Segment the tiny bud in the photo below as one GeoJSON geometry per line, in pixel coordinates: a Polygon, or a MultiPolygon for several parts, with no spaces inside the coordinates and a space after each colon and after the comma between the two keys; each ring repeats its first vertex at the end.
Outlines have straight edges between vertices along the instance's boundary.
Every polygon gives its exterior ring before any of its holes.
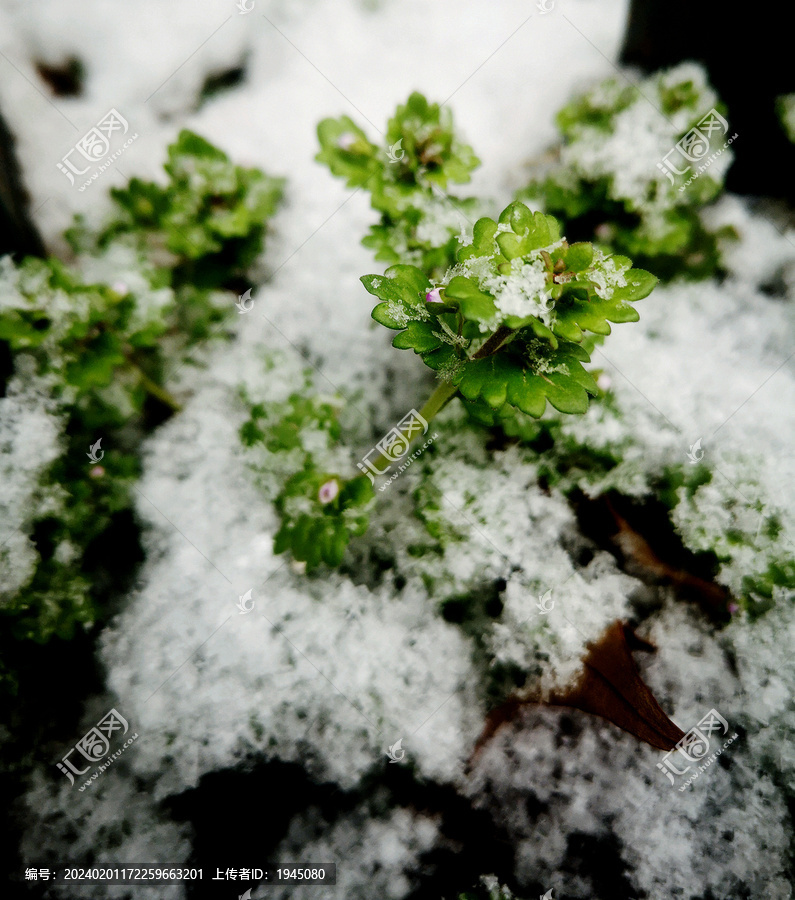
{"type": "Polygon", "coordinates": [[[330,479],[321,486],[319,490],[318,495],[320,502],[325,505],[334,500],[339,493],[339,482],[335,479],[330,479]]]}
{"type": "Polygon", "coordinates": [[[94,478],[100,478],[105,475],[105,470],[103,466],[99,465],[90,468],[89,475],[94,478]]]}
{"type": "Polygon", "coordinates": [[[595,228],[595,234],[598,239],[602,241],[609,241],[613,235],[613,230],[611,226],[605,223],[602,223],[595,228]]]}
{"type": "Polygon", "coordinates": [[[342,150],[349,151],[356,142],[357,139],[355,135],[349,132],[345,132],[338,138],[338,145],[342,150]]]}
{"type": "Polygon", "coordinates": [[[440,288],[434,288],[426,294],[425,301],[431,303],[441,303],[443,302],[440,295],[440,288]]]}
{"type": "Polygon", "coordinates": [[[740,608],[738,604],[732,602],[728,604],[728,612],[732,615],[739,611],[740,608]]]}
{"type": "Polygon", "coordinates": [[[122,281],[115,281],[111,286],[113,291],[118,294],[122,296],[126,296],[129,291],[128,285],[122,281]]]}
{"type": "Polygon", "coordinates": [[[596,380],[597,386],[600,390],[605,391],[609,390],[612,384],[612,380],[609,375],[605,373],[601,373],[596,380]]]}

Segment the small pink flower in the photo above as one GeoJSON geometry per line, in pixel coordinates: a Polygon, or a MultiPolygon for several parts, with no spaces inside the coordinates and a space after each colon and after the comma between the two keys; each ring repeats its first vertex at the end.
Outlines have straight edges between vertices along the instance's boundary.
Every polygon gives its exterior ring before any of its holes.
{"type": "Polygon", "coordinates": [[[737,612],[738,612],[740,608],[738,604],[732,602],[728,604],[728,610],[731,615],[733,615],[737,612]]]}
{"type": "Polygon", "coordinates": [[[334,500],[339,493],[339,482],[335,479],[330,479],[321,486],[319,490],[318,495],[321,504],[327,504],[334,500]]]}
{"type": "Polygon", "coordinates": [[[338,139],[338,145],[342,150],[349,151],[356,141],[356,136],[349,132],[344,132],[338,139]]]}
{"type": "Polygon", "coordinates": [[[611,226],[605,223],[600,223],[595,229],[595,234],[598,239],[604,241],[609,241],[613,235],[613,230],[611,226]]]}
{"type": "Polygon", "coordinates": [[[112,285],[112,290],[116,293],[122,296],[126,296],[129,292],[128,286],[125,282],[121,281],[115,281],[112,285]]]}
{"type": "Polygon", "coordinates": [[[425,300],[429,303],[442,303],[443,301],[440,295],[440,288],[434,288],[426,294],[425,300]]]}
{"type": "Polygon", "coordinates": [[[600,390],[605,391],[609,390],[612,384],[612,380],[609,375],[605,373],[601,373],[596,380],[597,386],[600,390]]]}
{"type": "Polygon", "coordinates": [[[105,470],[103,466],[99,465],[92,467],[89,471],[90,476],[94,478],[100,478],[105,475],[105,470]]]}

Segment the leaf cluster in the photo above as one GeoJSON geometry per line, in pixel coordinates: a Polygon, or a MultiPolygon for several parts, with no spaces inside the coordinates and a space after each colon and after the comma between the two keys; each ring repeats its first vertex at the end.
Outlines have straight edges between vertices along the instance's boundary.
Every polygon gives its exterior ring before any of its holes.
{"type": "Polygon", "coordinates": [[[465,184],[479,163],[470,146],[461,141],[454,131],[452,114],[447,107],[429,103],[423,95],[415,91],[388,122],[383,145],[374,144],[349,116],[322,120],[317,128],[321,149],[316,158],[351,187],[363,187],[371,193],[371,206],[381,214],[380,222],[373,225],[362,243],[375,251],[375,259],[389,263],[414,263],[427,273],[443,272],[452,262],[457,245],[456,236],[476,215],[477,201],[449,196],[446,192],[449,183],[465,184]]]}
{"type": "MultiPolygon", "coordinates": [[[[671,181],[657,165],[713,106],[725,117],[726,111],[697,68],[690,63],[669,71],[658,73],[633,86],[611,79],[572,99],[556,116],[564,144],[552,166],[539,167],[539,174],[516,196],[542,202],[546,211],[565,220],[572,236],[599,241],[604,250],[625,254],[666,280],[680,275],[694,279],[711,277],[721,269],[720,241],[736,236],[733,229],[726,227],[711,231],[704,223],[698,211],[718,197],[724,186],[724,177],[715,164],[683,186],[698,166],[671,181]],[[642,130],[657,135],[659,157],[646,159],[632,147],[627,135],[642,130]]],[[[685,168],[686,162],[678,155],[677,168],[685,168]]]]}
{"type": "Polygon", "coordinates": [[[66,234],[77,251],[96,250],[127,235],[149,253],[160,253],[170,274],[169,285],[175,289],[188,285],[202,290],[223,287],[244,276],[263,249],[267,221],[275,212],[283,195],[284,179],[271,177],[260,170],[235,165],[224,152],[193,132],[184,129],[168,150],[168,159],[164,166],[168,179],[165,185],[133,178],[125,188],[111,190],[111,196],[115,204],[115,214],[97,234],[89,233],[81,223],[66,234]]]}
{"type": "Polygon", "coordinates": [[[294,393],[285,402],[257,403],[250,406],[250,416],[240,429],[241,442],[248,448],[262,447],[268,454],[282,456],[288,476],[275,501],[275,507],[281,519],[281,525],[274,539],[274,551],[278,554],[289,550],[296,561],[305,562],[308,570],[314,569],[322,562],[330,566],[340,566],[350,538],[363,534],[368,527],[370,506],[375,496],[371,484],[365,475],[348,478],[329,470],[333,451],[340,443],[341,433],[336,406],[319,398],[294,393]]]}
{"type": "Polygon", "coordinates": [[[112,191],[117,213],[99,230],[91,230],[80,219],[67,235],[78,256],[71,267],[54,258],[0,259],[0,359],[8,360],[1,382],[32,377],[49,388],[52,405],[62,420],[62,454],[43,472],[26,523],[8,523],[27,530],[39,559],[30,584],[14,595],[4,595],[2,612],[8,623],[7,633],[42,643],[54,637],[71,638],[77,625],[89,626],[101,616],[115,580],[130,572],[139,550],[132,515],[132,487],[140,472],[140,438],[179,407],[166,389],[168,365],[208,335],[209,327],[234,311],[230,296],[217,289],[244,275],[262,248],[265,224],[281,194],[281,180],[231,164],[225,154],[195,134],[183,131],[168,151],[167,182],[162,186],[133,179],[127,188],[112,191]],[[104,456],[98,466],[86,459],[88,449],[101,437],[104,456]],[[114,549],[110,566],[108,548],[122,532],[126,547],[114,549]]]}
{"type": "Polygon", "coordinates": [[[598,393],[594,380],[583,366],[590,358],[583,341],[587,331],[597,335],[610,335],[611,323],[633,322],[639,318],[632,304],[650,293],[657,279],[643,270],[632,268],[629,258],[605,255],[587,242],[570,244],[562,238],[559,223],[551,216],[533,212],[517,201],[505,208],[497,221],[484,217],[475,222],[471,243],[458,249],[456,262],[435,285],[418,267],[402,265],[391,266],[383,276],[365,275],[361,282],[379,301],[371,314],[376,321],[397,332],[392,346],[414,350],[428,366],[455,385],[464,399],[489,408],[498,415],[509,415],[512,408],[533,417],[542,416],[547,402],[563,413],[584,413],[588,408],[588,396],[598,393]]]}

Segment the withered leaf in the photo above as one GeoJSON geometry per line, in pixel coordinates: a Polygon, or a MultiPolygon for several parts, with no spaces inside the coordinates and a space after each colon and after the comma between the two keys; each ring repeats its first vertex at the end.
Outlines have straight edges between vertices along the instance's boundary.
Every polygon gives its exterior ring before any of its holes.
{"type": "Polygon", "coordinates": [[[671,750],[685,733],[669,719],[645,684],[631,655],[630,642],[635,649],[653,650],[653,646],[637,637],[626,625],[618,621],[611,625],[599,640],[589,646],[584,662],[583,675],[573,688],[550,697],[549,704],[570,706],[603,717],[652,746],[662,750],[671,750]]]}
{"type": "MultiPolygon", "coordinates": [[[[676,726],[664,712],[642,679],[631,654],[631,650],[653,650],[654,646],[636,636],[629,627],[620,621],[615,621],[597,641],[589,645],[583,664],[582,675],[573,687],[550,696],[545,704],[572,707],[604,718],[643,741],[660,750],[671,750],[685,733],[676,726]]],[[[488,716],[484,730],[477,743],[473,756],[477,755],[502,724],[514,719],[523,707],[540,702],[538,698],[514,697],[510,698],[488,716]]]]}

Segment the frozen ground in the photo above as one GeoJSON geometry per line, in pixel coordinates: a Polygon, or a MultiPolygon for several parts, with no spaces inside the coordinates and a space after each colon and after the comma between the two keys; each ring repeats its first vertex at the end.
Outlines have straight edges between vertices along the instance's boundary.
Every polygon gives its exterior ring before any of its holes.
{"type": "MultiPolygon", "coordinates": [[[[348,395],[361,452],[429,391],[416,358],[394,352],[369,320],[370,300],[357,278],[380,269],[358,242],[372,218],[364,194],[347,191],[314,161],[317,120],[341,112],[369,122],[373,137],[412,88],[453,106],[457,123],[483,161],[472,190],[503,203],[522,181],[525,162],[554,139],[552,116],[574,88],[612,73],[625,15],[624,3],[559,0],[548,14],[521,2],[257,2],[246,16],[232,2],[62,2],[0,5],[0,105],[18,141],[38,224],[51,241],[77,212],[101,215],[106,189],[130,175],[155,176],[177,129],[190,126],[243,162],[288,177],[287,203],[276,218],[265,265],[273,277],[257,291],[234,344],[206,350],[207,368],[176,375],[190,396],[183,412],[149,439],[138,504],[148,555],[137,589],[101,644],[108,694],[86,704],[86,728],[114,704],[140,735],[135,745],[84,794],[55,779],[49,758],[31,783],[25,855],[180,863],[208,850],[207,833],[196,823],[213,817],[211,848],[228,846],[220,832],[230,830],[252,858],[259,833],[275,858],[338,862],[337,889],[269,890],[268,896],[407,898],[429,853],[457,853],[494,867],[524,896],[690,898],[791,897],[793,751],[792,597],[753,625],[740,619],[718,633],[698,613],[619,570],[612,556],[588,545],[565,498],[538,487],[538,460],[518,448],[490,452],[453,409],[440,418],[437,465],[406,473],[379,508],[354,572],[308,579],[270,549],[276,516],[258,487],[235,433],[245,413],[237,398],[241,383],[261,397],[281,397],[300,384],[301,366],[311,363],[319,390],[348,395]],[[530,707],[469,763],[488,708],[486,689],[494,662],[519,666],[542,693],[575,674],[585,644],[618,617],[632,617],[660,651],[637,659],[660,704],[685,731],[715,707],[740,735],[721,761],[682,794],[655,768],[662,755],[605,722],[576,713],[530,707]],[[54,164],[112,106],[140,136],[116,166],[82,194],[69,186],[54,164]],[[406,491],[423,477],[443,496],[442,527],[459,535],[432,564],[405,551],[426,538],[406,491]],[[456,595],[485,596],[499,584],[505,609],[478,645],[465,630],[438,615],[439,602],[456,595]],[[82,59],[87,72],[84,96],[49,102],[31,60],[57,63],[70,54],[82,59]],[[454,827],[452,797],[484,817],[483,844],[501,843],[508,856],[469,846],[454,827]],[[196,110],[201,85],[209,74],[244,64],[245,82],[196,110]],[[292,809],[271,809],[269,797],[292,764],[301,764],[300,797],[292,809]],[[537,613],[536,597],[551,588],[558,602],[548,617],[537,613]],[[384,752],[402,737],[406,760],[392,767],[384,752]],[[240,616],[235,603],[251,587],[254,614],[240,616]],[[277,360],[278,377],[264,369],[264,357],[277,360]]],[[[640,305],[641,324],[621,327],[594,361],[610,375],[621,417],[593,413],[566,428],[584,444],[623,441],[626,461],[611,477],[624,493],[641,495],[664,465],[680,461],[697,438],[728,484],[792,513],[795,490],[791,455],[795,370],[791,356],[794,242],[730,197],[715,214],[742,229],[727,283],[661,288],[640,305]],[[779,274],[784,294],[762,292],[779,274]]],[[[729,488],[681,506],[679,526],[694,546],[721,514],[729,488]]],[[[731,588],[748,562],[740,559],[720,574],[731,588]]],[[[83,895],[125,896],[117,887],[83,895]]],[[[150,896],[183,896],[173,888],[150,896]]]]}

